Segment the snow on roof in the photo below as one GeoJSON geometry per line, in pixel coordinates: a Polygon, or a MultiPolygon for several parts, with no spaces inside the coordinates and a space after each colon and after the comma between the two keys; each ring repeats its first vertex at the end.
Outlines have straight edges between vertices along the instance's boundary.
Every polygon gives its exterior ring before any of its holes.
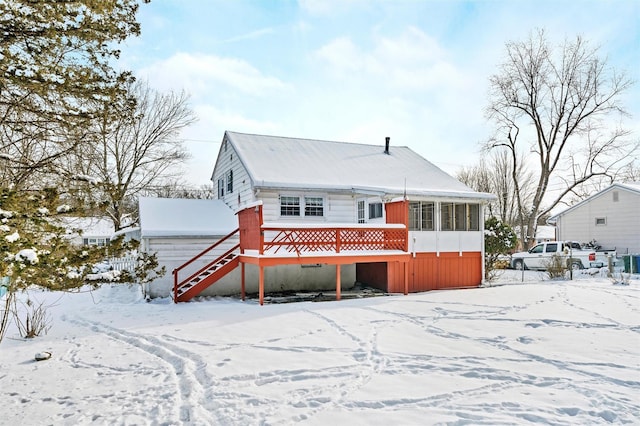
{"type": "Polygon", "coordinates": [[[627,183],[623,183],[617,184],[621,187],[629,189],[636,192],[640,193],[640,182],[625,182],[627,183]]]}
{"type": "Polygon", "coordinates": [[[139,202],[141,237],[146,237],[211,236],[219,236],[228,234],[237,228],[237,218],[229,207],[220,200],[186,199],[175,199],[140,197],[139,202]]]}
{"type": "Polygon", "coordinates": [[[556,227],[554,226],[540,225],[536,227],[536,239],[550,239],[554,240],[556,237],[556,227]]]}
{"type": "Polygon", "coordinates": [[[559,217],[564,215],[584,204],[589,202],[594,199],[616,188],[623,189],[627,190],[640,195],[640,182],[627,182],[625,183],[614,183],[608,187],[571,206],[566,209],[551,216],[547,221],[549,223],[555,223],[559,217]]]}
{"type": "Polygon", "coordinates": [[[388,154],[384,153],[384,145],[373,145],[247,134],[227,131],[226,138],[234,147],[250,176],[255,187],[369,191],[385,194],[399,194],[486,199],[496,198],[491,194],[480,193],[473,190],[446,173],[407,147],[391,145],[388,154]]]}
{"type": "Polygon", "coordinates": [[[86,238],[89,237],[102,237],[109,238],[114,232],[114,227],[113,223],[109,218],[101,217],[77,217],[67,216],[58,218],[64,227],[69,228],[78,229],[82,231],[82,236],[86,238]]]}

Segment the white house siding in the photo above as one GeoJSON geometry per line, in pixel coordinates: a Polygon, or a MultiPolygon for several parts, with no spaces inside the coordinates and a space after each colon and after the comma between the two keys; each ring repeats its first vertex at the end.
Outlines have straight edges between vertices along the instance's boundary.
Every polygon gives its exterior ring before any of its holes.
{"type": "Polygon", "coordinates": [[[467,231],[463,232],[451,231],[409,231],[409,250],[416,253],[465,252],[478,252],[482,250],[483,238],[483,232],[477,231],[467,231]]]}
{"type": "MultiPolygon", "coordinates": [[[[186,262],[220,239],[215,237],[202,238],[188,237],[182,238],[160,237],[158,238],[143,238],[142,245],[144,250],[149,253],[156,253],[159,265],[167,268],[164,276],[155,280],[147,286],[148,297],[166,297],[171,295],[174,283],[173,270],[186,262]]],[[[224,295],[239,294],[241,280],[240,269],[239,267],[203,292],[202,295],[224,295]]],[[[210,253],[202,257],[181,271],[179,277],[184,279],[231,248],[239,240],[237,238],[227,240],[210,253]]]]}
{"type": "Polygon", "coordinates": [[[255,201],[255,199],[249,175],[246,169],[240,160],[232,144],[223,141],[214,171],[212,180],[214,193],[217,198],[222,199],[233,211],[238,210],[239,206],[255,201]],[[227,178],[227,174],[231,169],[233,172],[233,188],[232,192],[228,192],[227,187],[228,182],[227,178]],[[218,182],[220,178],[224,181],[224,196],[221,198],[218,195],[218,182]]]}
{"type": "Polygon", "coordinates": [[[640,194],[618,187],[612,187],[582,204],[560,215],[557,220],[558,240],[573,240],[581,242],[587,242],[594,239],[605,248],[615,248],[619,254],[634,253],[640,253],[640,194]],[[596,225],[596,218],[605,218],[606,222],[604,225],[596,225]],[[614,201],[614,192],[617,192],[618,201],[614,201]]]}
{"type": "Polygon", "coordinates": [[[320,222],[325,223],[355,223],[355,200],[353,196],[349,194],[340,194],[315,191],[307,191],[285,190],[281,191],[265,190],[261,190],[257,197],[263,201],[263,218],[264,222],[298,223],[305,222],[316,223],[320,222]],[[280,195],[289,196],[299,196],[302,200],[305,196],[322,197],[324,200],[324,217],[280,216],[280,195]]]}

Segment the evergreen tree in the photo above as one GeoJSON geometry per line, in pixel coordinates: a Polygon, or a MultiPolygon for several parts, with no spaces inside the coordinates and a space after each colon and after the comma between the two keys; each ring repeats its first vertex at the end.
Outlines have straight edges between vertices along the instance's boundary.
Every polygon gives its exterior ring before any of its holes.
{"type": "Polygon", "coordinates": [[[485,221],[485,233],[484,237],[485,247],[485,279],[489,280],[493,278],[496,267],[495,266],[499,256],[507,254],[516,247],[517,240],[517,236],[514,230],[508,225],[497,218],[492,216],[485,221]]]}

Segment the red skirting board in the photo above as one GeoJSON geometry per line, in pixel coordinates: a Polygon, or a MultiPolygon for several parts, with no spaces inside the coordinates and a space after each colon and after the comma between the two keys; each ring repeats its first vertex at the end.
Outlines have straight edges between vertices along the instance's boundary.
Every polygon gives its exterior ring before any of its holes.
{"type": "MultiPolygon", "coordinates": [[[[452,253],[442,253],[438,256],[434,253],[418,253],[409,260],[409,287],[408,291],[412,293],[438,289],[476,287],[482,283],[482,258],[480,252],[465,252],[461,253],[454,252],[452,253]]],[[[404,264],[399,262],[377,263],[362,263],[356,266],[356,275],[357,281],[371,285],[391,293],[404,293],[404,264]]]]}

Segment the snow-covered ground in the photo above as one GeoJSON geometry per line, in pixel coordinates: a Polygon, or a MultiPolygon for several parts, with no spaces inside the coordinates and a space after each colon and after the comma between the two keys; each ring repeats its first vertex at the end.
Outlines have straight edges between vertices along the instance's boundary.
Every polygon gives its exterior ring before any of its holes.
{"type": "Polygon", "coordinates": [[[479,289],[438,291],[406,296],[398,295],[319,303],[307,302],[259,306],[256,302],[221,298],[174,305],[167,299],[144,302],[134,287],[109,285],[97,291],[78,294],[39,293],[34,298],[51,303],[52,327],[46,336],[23,341],[12,326],[0,346],[0,424],[7,425],[149,424],[228,425],[347,424],[351,425],[428,424],[640,424],[640,281],[637,275],[629,285],[613,285],[609,279],[584,277],[573,281],[544,281],[544,274],[527,271],[524,284],[518,271],[507,271],[494,286],[479,289]],[[35,362],[34,354],[45,351],[53,353],[49,360],[35,362]]]}

